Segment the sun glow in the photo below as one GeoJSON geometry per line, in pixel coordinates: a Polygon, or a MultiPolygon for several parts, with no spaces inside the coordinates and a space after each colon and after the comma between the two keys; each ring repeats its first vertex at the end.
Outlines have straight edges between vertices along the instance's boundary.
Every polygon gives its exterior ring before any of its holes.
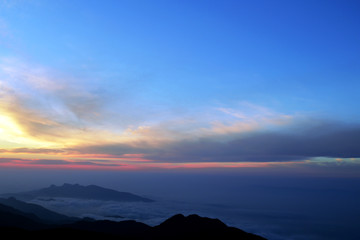
{"type": "Polygon", "coordinates": [[[2,135],[7,134],[5,135],[15,136],[13,135],[21,136],[23,133],[17,124],[12,121],[12,119],[4,115],[0,115],[0,132],[2,135]]]}
{"type": "Polygon", "coordinates": [[[50,146],[54,147],[52,143],[38,140],[39,139],[34,139],[28,136],[16,122],[10,117],[3,113],[1,113],[0,118],[0,140],[2,147],[10,148],[23,147],[50,147],[50,146]]]}

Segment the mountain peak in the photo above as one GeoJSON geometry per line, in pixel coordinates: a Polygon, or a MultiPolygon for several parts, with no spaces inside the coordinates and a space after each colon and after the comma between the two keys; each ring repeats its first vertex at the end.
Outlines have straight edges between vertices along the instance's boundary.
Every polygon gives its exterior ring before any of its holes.
{"type": "Polygon", "coordinates": [[[266,240],[259,236],[249,233],[243,231],[237,228],[229,227],[224,223],[218,219],[214,219],[205,217],[201,217],[195,214],[185,216],[181,214],[178,214],[171,217],[152,229],[152,233],[154,236],[161,237],[157,239],[185,239],[190,238],[213,239],[236,239],[259,240],[266,240]]]}
{"type": "Polygon", "coordinates": [[[78,184],[74,184],[64,183],[63,185],[57,186],[53,184],[46,188],[41,189],[17,194],[6,194],[7,196],[11,196],[25,199],[32,199],[40,197],[44,197],[55,198],[57,197],[64,198],[87,199],[92,200],[115,201],[122,202],[152,202],[153,200],[142,197],[131,193],[125,192],[120,192],[115,190],[109,189],[94,185],[83,186],[78,184]]]}
{"type": "Polygon", "coordinates": [[[56,222],[67,223],[77,220],[76,218],[72,218],[55,212],[49,210],[39,205],[37,205],[32,203],[28,203],[18,200],[14,197],[10,197],[6,199],[4,198],[0,198],[0,204],[2,204],[13,208],[23,212],[27,214],[28,217],[30,213],[31,214],[35,215],[48,223],[52,223],[56,222]]]}
{"type": "Polygon", "coordinates": [[[152,227],[140,222],[129,220],[117,222],[105,220],[100,221],[92,220],[82,220],[59,225],[48,225],[42,222],[38,222],[37,216],[24,213],[10,207],[0,204],[0,227],[3,232],[13,228],[17,229],[11,232],[11,236],[18,238],[32,237],[43,238],[51,236],[62,236],[66,237],[73,236],[78,236],[83,238],[120,239],[127,239],[142,240],[147,239],[151,240],[172,239],[178,240],[183,239],[222,239],[237,240],[241,239],[252,240],[266,240],[265,238],[249,233],[243,231],[239,229],[226,226],[222,228],[214,228],[205,218],[195,215],[185,216],[181,214],[177,214],[158,226],[152,227]],[[197,222],[192,225],[188,225],[184,223],[190,219],[197,219],[197,222]],[[171,222],[176,220],[177,227],[174,231],[174,225],[166,226],[165,222],[171,222]]]}
{"type": "MultiPolygon", "coordinates": [[[[58,187],[79,187],[81,186],[79,184],[75,184],[65,183],[61,186],[58,187]]],[[[52,184],[51,186],[57,187],[59,186],[57,186],[52,184]]]]}
{"type": "Polygon", "coordinates": [[[213,229],[225,228],[227,227],[224,223],[217,219],[213,219],[205,217],[201,217],[195,214],[192,214],[188,216],[185,216],[181,214],[177,214],[163,222],[160,226],[165,226],[174,230],[179,228],[179,226],[187,226],[185,227],[190,228],[193,226],[197,226],[197,228],[198,228],[203,225],[207,227],[209,227],[213,229]]]}

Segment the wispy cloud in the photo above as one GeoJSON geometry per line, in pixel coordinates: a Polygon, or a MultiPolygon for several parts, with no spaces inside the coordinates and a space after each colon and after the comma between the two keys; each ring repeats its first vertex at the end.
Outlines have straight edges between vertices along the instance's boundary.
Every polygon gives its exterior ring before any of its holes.
{"type": "MultiPolygon", "coordinates": [[[[209,107],[203,114],[191,113],[184,115],[167,115],[166,119],[153,116],[147,116],[144,121],[140,122],[133,116],[134,124],[123,123],[122,119],[130,115],[133,110],[133,105],[108,111],[108,109],[114,106],[112,102],[105,101],[106,96],[100,92],[81,84],[79,79],[64,75],[40,66],[27,64],[14,58],[5,58],[0,61],[0,73],[1,77],[0,88],[0,110],[3,116],[9,119],[7,122],[15,126],[18,132],[17,141],[21,143],[20,137],[34,140],[33,142],[60,144],[67,146],[95,142],[115,143],[133,145],[140,142],[149,145],[161,144],[165,142],[199,138],[208,135],[224,136],[235,133],[254,131],[266,123],[270,123],[274,125],[272,121],[284,121],[284,117],[278,115],[263,107],[247,104],[243,104],[244,113],[240,116],[239,109],[209,107]],[[228,117],[236,115],[235,120],[228,117]]],[[[149,111],[144,111],[142,115],[148,115],[149,111]]],[[[3,123],[2,129],[8,131],[3,123]]],[[[156,116],[162,116],[159,112],[156,116]]]]}
{"type": "Polygon", "coordinates": [[[58,149],[40,148],[12,148],[10,149],[0,149],[0,153],[33,153],[50,154],[56,154],[69,152],[63,149],[58,149]]]}
{"type": "Polygon", "coordinates": [[[5,167],[12,167],[35,168],[45,168],[68,169],[122,169],[124,170],[133,169],[134,167],[128,164],[120,163],[115,161],[97,160],[70,160],[48,159],[31,159],[25,158],[27,159],[19,158],[0,158],[0,166],[5,167]]]}
{"type": "MultiPolygon", "coordinates": [[[[102,115],[102,97],[96,94],[75,84],[70,84],[69,78],[65,80],[48,70],[41,67],[27,65],[15,59],[2,59],[0,66],[1,81],[0,84],[0,99],[1,97],[0,110],[1,114],[6,117],[11,124],[15,126],[18,131],[17,136],[13,138],[20,142],[20,137],[25,138],[44,143],[70,143],[77,140],[82,141],[93,137],[95,134],[93,129],[96,128],[94,124],[102,115]],[[88,129],[91,124],[91,130],[88,129]]],[[[9,132],[3,122],[1,127],[5,132],[9,132]]],[[[101,138],[101,134],[97,136],[101,138]]]]}
{"type": "Polygon", "coordinates": [[[100,153],[110,153],[116,155],[120,155],[128,152],[134,154],[143,154],[144,158],[159,162],[181,163],[188,162],[271,162],[302,161],[313,158],[318,157],[341,158],[355,158],[360,157],[360,153],[357,144],[360,140],[360,126],[355,125],[351,126],[345,126],[340,123],[333,123],[323,120],[317,120],[313,119],[312,124],[308,122],[302,123],[292,123],[295,125],[273,130],[264,129],[245,133],[231,134],[231,138],[226,141],[219,139],[213,135],[191,140],[185,139],[164,143],[158,146],[149,145],[141,143],[131,145],[125,144],[78,146],[77,151],[81,152],[100,153]]]}
{"type": "Polygon", "coordinates": [[[90,159],[109,161],[106,166],[121,166],[125,163],[138,167],[140,162],[145,166],[173,167],[180,163],[200,163],[204,166],[219,166],[213,163],[238,163],[303,161],[310,158],[320,157],[341,158],[360,158],[360,153],[356,143],[360,142],[360,126],[315,119],[308,116],[294,116],[277,112],[263,106],[245,102],[230,106],[207,106],[198,112],[189,111],[181,115],[169,114],[160,118],[160,112],[154,116],[145,111],[139,114],[147,115],[145,120],[134,120],[132,124],[122,121],[122,116],[126,116],[134,110],[131,104],[126,107],[110,109],[117,103],[107,101],[106,95],[99,91],[95,91],[96,86],[84,86],[79,79],[64,75],[40,66],[26,64],[16,59],[7,58],[0,60],[0,126],[2,147],[0,152],[10,159],[18,154],[42,161],[32,160],[35,165],[44,165],[49,156],[55,158],[51,165],[63,165],[68,164],[103,166],[103,162],[95,162],[90,159]],[[81,164],[75,158],[85,160],[81,164]],[[70,162],[61,158],[72,159],[70,162]]]}

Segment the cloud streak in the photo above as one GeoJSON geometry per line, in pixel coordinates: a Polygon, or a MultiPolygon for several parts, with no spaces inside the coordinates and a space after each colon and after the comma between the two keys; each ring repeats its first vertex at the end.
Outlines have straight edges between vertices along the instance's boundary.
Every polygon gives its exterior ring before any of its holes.
{"type": "Polygon", "coordinates": [[[157,110],[156,114],[148,115],[155,111],[156,107],[146,106],[138,109],[136,117],[133,113],[134,104],[119,104],[119,102],[109,102],[106,95],[100,91],[97,86],[84,86],[79,79],[63,75],[40,66],[26,64],[16,59],[5,58],[0,60],[0,113],[8,120],[0,122],[0,129],[7,134],[18,147],[28,147],[33,144],[37,147],[42,146],[69,146],[94,142],[117,143],[130,145],[139,142],[144,142],[148,145],[162,144],[163,142],[197,138],[207,135],[213,135],[227,137],[231,134],[249,132],[255,130],[272,121],[285,121],[286,117],[270,112],[264,108],[254,105],[247,104],[245,113],[241,113],[242,118],[238,119],[239,110],[235,109],[210,107],[202,113],[189,112],[182,115],[167,114],[163,118],[161,110],[157,110]],[[8,125],[17,130],[17,134],[10,132],[8,125]],[[146,119],[141,121],[137,119],[139,115],[144,115],[139,119],[146,119]]]}
{"type": "MultiPolygon", "coordinates": [[[[3,156],[9,159],[21,154],[21,159],[30,158],[34,166],[62,166],[66,165],[112,167],[132,166],[136,168],[147,167],[208,167],[227,166],[267,166],[248,163],[275,163],[300,162],[317,157],[340,158],[360,158],[359,144],[360,140],[360,126],[355,124],[346,124],[304,116],[290,115],[279,113],[265,107],[246,102],[241,102],[233,106],[209,106],[196,113],[189,111],[181,115],[168,114],[159,118],[160,114],[147,116],[145,121],[134,121],[134,124],[126,124],[121,117],[134,110],[132,104],[116,113],[107,110],[116,104],[107,101],[103,94],[81,86],[75,78],[63,79],[61,75],[39,66],[30,66],[15,59],[1,59],[0,66],[1,79],[0,84],[0,142],[3,146],[0,151],[3,156]],[[54,161],[48,159],[53,157],[54,161]]],[[[24,161],[16,164],[32,165],[24,161]]],[[[143,116],[147,115],[149,111],[143,111],[143,116]]]]}
{"type": "Polygon", "coordinates": [[[194,140],[185,140],[169,142],[156,147],[142,143],[135,145],[120,144],[106,145],[78,146],[77,151],[81,152],[102,153],[110,153],[116,155],[120,155],[126,153],[139,154],[143,154],[145,158],[160,162],[271,162],[294,161],[304,160],[317,157],[342,158],[355,158],[360,157],[360,151],[357,143],[360,143],[360,126],[345,126],[339,123],[332,123],[325,121],[315,120],[310,124],[309,122],[293,124],[296,126],[288,126],[284,129],[268,131],[255,131],[250,133],[233,135],[231,139],[227,141],[219,140],[215,137],[205,137],[194,140]]]}
{"type": "Polygon", "coordinates": [[[76,79],[56,73],[42,67],[28,65],[15,59],[2,59],[0,65],[0,73],[1,77],[0,86],[0,113],[7,118],[6,125],[4,120],[0,122],[0,128],[12,138],[11,140],[18,145],[60,146],[93,140],[95,135],[99,138],[108,138],[115,137],[109,132],[101,128],[101,120],[102,116],[107,116],[104,112],[103,98],[100,93],[97,94],[88,89],[76,84],[76,79]],[[11,133],[7,126],[11,124],[17,130],[17,134],[11,133]]]}
{"type": "Polygon", "coordinates": [[[5,167],[10,167],[33,168],[47,168],[54,169],[52,168],[61,169],[100,169],[107,170],[113,169],[126,170],[133,169],[135,168],[127,164],[123,164],[115,161],[97,160],[70,160],[48,159],[33,159],[11,158],[0,158],[0,166],[5,167]]]}

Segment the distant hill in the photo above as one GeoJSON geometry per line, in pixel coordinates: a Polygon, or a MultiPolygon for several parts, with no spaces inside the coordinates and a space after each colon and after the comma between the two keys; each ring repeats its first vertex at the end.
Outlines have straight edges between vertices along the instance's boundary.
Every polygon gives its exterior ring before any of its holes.
{"type": "Polygon", "coordinates": [[[93,221],[95,220],[83,220],[72,224],[63,225],[62,228],[69,229],[85,231],[91,231],[99,233],[104,233],[124,237],[140,237],[141,234],[148,231],[153,228],[143,223],[132,220],[129,220],[117,222],[113,221],[105,220],[93,221]]]}
{"type": "Polygon", "coordinates": [[[73,217],[69,217],[52,211],[45,208],[41,206],[36,204],[28,203],[21,201],[18,200],[13,197],[11,197],[6,199],[4,198],[0,198],[0,204],[6,205],[18,210],[24,213],[35,215],[43,221],[49,223],[55,223],[59,224],[60,223],[64,224],[66,223],[70,223],[80,220],[78,219],[73,217]]]}
{"type": "Polygon", "coordinates": [[[43,229],[46,225],[42,223],[41,222],[41,221],[37,216],[33,214],[25,213],[14,208],[1,204],[0,205],[0,227],[3,228],[9,227],[12,228],[18,228],[30,230],[43,229]]]}
{"type": "Polygon", "coordinates": [[[134,221],[128,221],[114,222],[105,220],[99,221],[82,221],[64,226],[67,229],[71,229],[75,230],[100,232],[110,234],[127,238],[136,239],[147,239],[151,240],[166,239],[173,239],[177,240],[184,239],[213,239],[236,240],[266,240],[266,239],[257,235],[249,233],[233,227],[229,227],[218,219],[214,219],[203,217],[196,215],[190,215],[186,217],[182,214],[178,214],[168,219],[159,225],[154,227],[151,227],[145,224],[134,221]]]}
{"type": "Polygon", "coordinates": [[[27,192],[17,193],[4,194],[1,196],[8,197],[14,197],[21,200],[28,201],[37,198],[54,198],[58,197],[67,198],[86,199],[91,200],[116,201],[121,202],[152,202],[153,200],[147,198],[141,197],[131,193],[126,192],[122,192],[97,186],[96,185],[82,186],[78,184],[65,184],[61,186],[50,185],[50,187],[32,191],[27,192]]]}
{"type": "Polygon", "coordinates": [[[182,214],[178,214],[168,219],[159,225],[152,228],[147,232],[146,237],[151,237],[148,239],[214,239],[249,240],[265,240],[265,238],[259,236],[254,234],[248,233],[237,228],[229,227],[218,219],[213,219],[205,217],[201,217],[197,215],[193,214],[186,217],[182,214]]]}
{"type": "MultiPolygon", "coordinates": [[[[158,240],[173,239],[177,240],[184,239],[194,239],[267,240],[260,236],[242,231],[240,229],[228,226],[219,220],[193,215],[185,216],[181,214],[176,215],[168,219],[159,225],[154,227],[149,226],[143,223],[131,220],[117,222],[105,220],[98,221],[91,219],[72,219],[60,214],[53,212],[35,204],[31,204],[20,201],[14,198],[0,199],[0,232],[4,235],[9,234],[12,238],[23,237],[40,237],[40,239],[54,237],[86,237],[109,239],[158,240]],[[64,222],[68,221],[65,225],[64,222]]],[[[41,197],[48,198],[62,197],[88,199],[93,199],[119,201],[153,201],[133,194],[120,192],[92,185],[86,187],[78,185],[65,184],[62,186],[51,186],[47,188],[19,194],[17,194],[33,198],[41,197]]]]}
{"type": "Polygon", "coordinates": [[[266,240],[266,239],[256,235],[245,232],[239,229],[227,226],[219,220],[201,217],[196,215],[191,215],[187,217],[180,214],[173,216],[158,226],[152,227],[142,223],[134,221],[125,221],[117,222],[102,220],[104,221],[89,221],[83,220],[71,224],[61,225],[49,225],[38,222],[36,216],[28,216],[20,211],[0,204],[0,231],[3,235],[8,233],[12,238],[23,237],[39,237],[43,238],[60,237],[75,237],[75,236],[100,238],[107,239],[124,239],[143,240],[147,239],[151,240],[168,239],[206,239],[266,240]]]}

